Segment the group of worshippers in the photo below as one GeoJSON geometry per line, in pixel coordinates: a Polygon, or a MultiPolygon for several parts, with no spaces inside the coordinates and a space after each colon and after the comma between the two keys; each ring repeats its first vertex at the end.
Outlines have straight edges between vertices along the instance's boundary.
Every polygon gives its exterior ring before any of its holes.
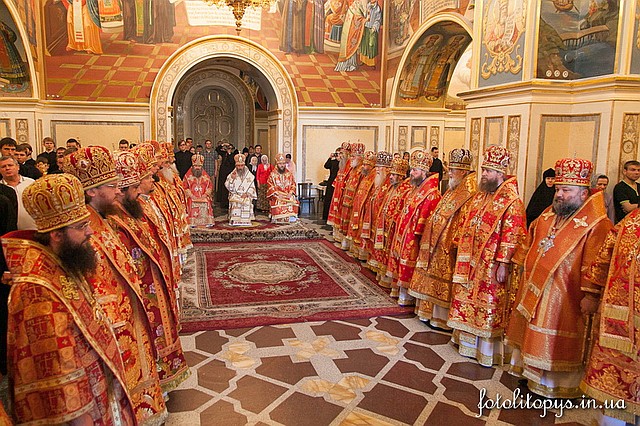
{"type": "Polygon", "coordinates": [[[190,375],[179,337],[180,323],[177,292],[186,253],[191,246],[186,210],[187,201],[182,183],[171,163],[172,147],[152,141],[140,144],[131,150],[112,152],[101,146],[84,147],[67,154],[61,162],[63,173],[45,175],[24,189],[22,199],[25,209],[34,220],[36,229],[15,231],[2,236],[2,245],[10,276],[11,290],[8,305],[8,365],[13,421],[20,424],[89,424],[112,425],[162,424],[167,417],[166,401],[169,393],[190,375]]]}
{"type": "Polygon", "coordinates": [[[443,195],[438,189],[438,174],[428,172],[433,161],[429,152],[420,149],[412,153],[408,162],[385,152],[365,152],[364,144],[343,143],[328,219],[336,243],[376,273],[379,284],[388,288],[400,305],[413,306],[419,318],[433,329],[452,332],[452,341],[461,355],[474,358],[483,366],[506,365],[511,373],[526,381],[531,392],[547,398],[575,398],[585,394],[597,400],[624,400],[626,409],[604,410],[608,420],[618,419],[637,424],[640,413],[640,362],[640,212],[636,209],[614,228],[607,216],[603,192],[590,189],[593,164],[585,159],[567,158],[556,161],[553,202],[526,228],[527,218],[515,176],[508,175],[511,154],[505,147],[491,146],[485,149],[480,176],[472,168],[473,160],[470,150],[454,149],[449,156],[449,184],[443,195]]]}

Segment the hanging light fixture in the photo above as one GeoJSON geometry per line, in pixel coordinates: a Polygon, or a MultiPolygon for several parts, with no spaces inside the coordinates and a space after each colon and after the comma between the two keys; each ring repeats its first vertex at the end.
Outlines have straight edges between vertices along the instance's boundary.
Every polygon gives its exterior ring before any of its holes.
{"type": "Polygon", "coordinates": [[[270,7],[277,0],[202,0],[210,6],[215,6],[219,8],[228,7],[233,13],[236,23],[236,30],[239,34],[241,30],[242,20],[247,8],[251,7],[255,9],[259,7],[266,8],[270,7]]]}

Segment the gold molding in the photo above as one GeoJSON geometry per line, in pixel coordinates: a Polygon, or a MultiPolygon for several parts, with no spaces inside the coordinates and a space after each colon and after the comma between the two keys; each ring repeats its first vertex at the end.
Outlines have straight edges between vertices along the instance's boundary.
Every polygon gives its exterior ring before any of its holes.
{"type": "Polygon", "coordinates": [[[479,170],[480,158],[479,159],[480,153],[481,133],[482,119],[480,118],[472,118],[471,121],[470,143],[469,148],[472,153],[474,161],[476,165],[476,170],[479,170]]]}
{"type": "Polygon", "coordinates": [[[233,58],[250,64],[259,70],[267,79],[273,87],[278,102],[277,109],[283,112],[278,117],[282,132],[278,146],[286,153],[292,153],[296,140],[298,107],[296,93],[289,74],[277,58],[270,52],[258,44],[242,37],[223,35],[215,35],[199,38],[189,43],[176,51],[163,65],[157,75],[153,85],[150,97],[151,117],[151,138],[164,141],[169,140],[172,135],[168,135],[168,108],[171,104],[177,85],[182,77],[197,64],[209,59],[218,58],[233,58]]]}
{"type": "Polygon", "coordinates": [[[15,139],[18,144],[25,143],[29,143],[29,119],[15,119],[16,131],[16,135],[15,139]]]}
{"type": "Polygon", "coordinates": [[[624,163],[628,161],[637,159],[639,141],[640,137],[640,114],[636,113],[625,113],[623,118],[622,135],[621,134],[618,180],[622,180],[623,176],[622,172],[624,163]]]}
{"type": "Polygon", "coordinates": [[[521,117],[520,115],[515,115],[513,116],[508,116],[507,121],[507,142],[506,146],[513,154],[511,163],[509,167],[509,174],[513,174],[517,173],[518,166],[520,139],[521,117]]]}

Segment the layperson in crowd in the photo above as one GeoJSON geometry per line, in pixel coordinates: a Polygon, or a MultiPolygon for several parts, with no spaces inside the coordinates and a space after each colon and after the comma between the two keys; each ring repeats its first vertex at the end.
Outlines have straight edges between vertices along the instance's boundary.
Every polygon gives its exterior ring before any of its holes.
{"type": "Polygon", "coordinates": [[[212,202],[213,188],[213,183],[210,177],[203,167],[205,160],[203,155],[196,154],[192,160],[192,166],[183,179],[183,185],[187,199],[187,211],[189,222],[192,227],[214,227],[214,215],[212,202]]]}
{"type": "Polygon", "coordinates": [[[346,237],[348,232],[355,194],[358,185],[363,176],[361,172],[364,152],[365,148],[364,144],[360,143],[351,144],[351,154],[350,159],[351,167],[349,173],[345,179],[344,188],[341,201],[340,210],[340,224],[338,233],[334,233],[334,239],[341,244],[342,250],[348,250],[348,241],[346,237]]]}
{"type": "Polygon", "coordinates": [[[516,247],[526,235],[526,219],[524,205],[519,196],[516,178],[507,175],[511,154],[506,148],[494,145],[485,150],[479,192],[472,198],[468,213],[462,226],[453,278],[454,286],[452,301],[447,325],[454,329],[453,340],[461,355],[474,358],[483,366],[490,366],[508,361],[503,341],[503,336],[508,320],[507,314],[510,301],[507,284],[510,263],[516,247]]]}
{"type": "Polygon", "coordinates": [[[7,156],[12,157],[14,156],[17,144],[15,140],[9,137],[5,137],[1,139],[0,140],[0,155],[3,156],[7,156]]]}
{"type": "Polygon", "coordinates": [[[609,232],[591,267],[587,269],[585,278],[602,291],[587,294],[581,305],[584,314],[596,314],[592,322],[594,330],[592,334],[590,355],[587,361],[584,378],[579,387],[588,396],[600,402],[621,400],[625,405],[625,409],[605,409],[603,419],[600,424],[624,426],[626,424],[637,425],[640,421],[640,396],[637,391],[640,380],[640,364],[638,360],[640,353],[640,305],[637,301],[640,293],[639,261],[640,245],[640,210],[636,209],[630,213],[615,227],[609,232]]]}
{"type": "Polygon", "coordinates": [[[42,174],[35,166],[35,161],[29,157],[29,146],[26,144],[19,144],[16,148],[16,150],[14,154],[14,158],[18,161],[19,165],[19,174],[26,177],[30,178],[34,180],[42,176],[42,174]]]}
{"type": "Polygon", "coordinates": [[[35,220],[37,231],[17,231],[4,236],[1,241],[12,276],[8,328],[9,378],[11,383],[13,405],[16,423],[45,424],[137,424],[130,394],[126,386],[128,373],[108,316],[97,301],[85,276],[97,272],[97,259],[95,251],[90,242],[92,231],[82,185],[76,177],[68,174],[53,174],[40,179],[26,189],[23,195],[23,202],[28,212],[35,220]],[[24,258],[34,260],[25,263],[24,258]]]}
{"type": "Polygon", "coordinates": [[[429,172],[433,173],[437,173],[439,181],[442,181],[445,170],[442,162],[439,158],[439,147],[433,146],[430,151],[431,155],[433,159],[433,162],[429,170],[429,172]]]}
{"type": "Polygon", "coordinates": [[[360,243],[356,246],[354,245],[352,249],[356,258],[367,263],[373,252],[374,243],[372,230],[377,216],[382,206],[383,201],[389,190],[390,186],[390,176],[389,172],[393,155],[385,151],[381,151],[376,154],[373,185],[369,197],[365,202],[360,227],[360,243]]]}
{"type": "Polygon", "coordinates": [[[345,235],[346,247],[343,243],[343,250],[348,249],[351,254],[356,258],[359,254],[362,228],[361,225],[362,219],[374,182],[376,174],[373,171],[375,166],[376,154],[372,151],[367,151],[364,156],[361,169],[360,180],[357,185],[353,199],[353,204],[345,235]]]}
{"type": "Polygon", "coordinates": [[[40,156],[36,158],[35,162],[35,166],[37,170],[41,173],[41,177],[49,173],[49,161],[47,157],[40,157],[40,156]]]}
{"type": "Polygon", "coordinates": [[[620,221],[629,213],[637,208],[640,202],[640,186],[637,182],[640,177],[640,162],[635,160],[625,162],[623,169],[623,179],[614,187],[613,194],[614,205],[616,214],[616,224],[620,221]]]}
{"type": "Polygon", "coordinates": [[[168,392],[174,389],[189,376],[190,372],[184,356],[178,333],[180,329],[180,322],[176,294],[176,284],[171,256],[164,244],[159,244],[161,239],[156,230],[145,220],[144,211],[138,199],[140,192],[140,165],[137,156],[133,153],[126,151],[115,153],[115,168],[119,179],[117,183],[120,193],[116,195],[116,200],[113,211],[107,217],[110,226],[114,229],[132,257],[137,272],[141,280],[140,288],[144,297],[145,308],[149,316],[152,334],[157,352],[157,360],[160,382],[163,392],[168,392]]]}
{"type": "Polygon", "coordinates": [[[209,176],[213,184],[215,190],[215,184],[218,173],[218,160],[219,156],[218,152],[214,149],[212,140],[205,140],[204,148],[202,154],[204,158],[203,169],[209,176]]]}
{"type": "Polygon", "coordinates": [[[391,275],[387,276],[387,266],[392,243],[394,239],[396,226],[402,211],[404,196],[411,187],[410,179],[405,178],[409,165],[408,161],[401,158],[394,158],[391,165],[390,176],[390,187],[388,195],[385,197],[379,213],[374,221],[374,227],[372,231],[374,240],[374,251],[368,264],[377,272],[377,277],[379,284],[383,287],[391,289],[392,279],[391,275]]]}
{"type": "Polygon", "coordinates": [[[185,175],[192,165],[192,154],[189,149],[186,141],[183,140],[178,143],[178,151],[175,152],[175,165],[179,173],[180,178],[183,179],[185,175]]]}
{"type": "Polygon", "coordinates": [[[610,219],[612,223],[615,223],[615,210],[614,205],[613,198],[612,194],[606,191],[609,183],[609,179],[608,176],[602,174],[597,176],[593,186],[594,191],[603,191],[604,200],[608,218],[610,219]]]}
{"type": "Polygon", "coordinates": [[[55,142],[52,137],[47,136],[42,141],[45,149],[43,152],[39,153],[37,157],[43,157],[47,158],[49,166],[49,172],[55,172],[58,168],[56,162],[56,146],[55,142]]]}
{"type": "Polygon", "coordinates": [[[0,184],[6,185],[15,191],[18,204],[18,216],[17,226],[19,230],[36,229],[36,223],[26,210],[24,206],[22,195],[26,188],[30,186],[34,181],[33,179],[26,177],[20,175],[18,162],[14,157],[2,156],[0,159],[0,174],[2,177],[0,184]]]}
{"type": "Polygon", "coordinates": [[[95,272],[87,274],[86,278],[100,306],[111,323],[116,325],[114,332],[120,353],[125,355],[122,361],[126,370],[125,385],[131,397],[132,407],[139,424],[163,422],[166,418],[167,414],[157,370],[156,349],[153,343],[149,317],[155,313],[146,311],[144,296],[141,290],[141,283],[131,254],[104,218],[112,210],[119,191],[116,183],[117,177],[112,154],[106,148],[99,146],[90,146],[71,153],[63,164],[63,171],[77,177],[83,185],[89,213],[88,222],[93,231],[90,241],[98,259],[95,272]]]}
{"type": "Polygon", "coordinates": [[[327,224],[333,226],[333,236],[336,241],[340,241],[339,234],[338,236],[341,223],[341,203],[346,179],[351,169],[350,154],[351,156],[351,144],[343,141],[341,150],[339,153],[339,171],[333,184],[334,188],[333,197],[331,201],[329,214],[327,220],[327,224]]]}
{"type": "Polygon", "coordinates": [[[526,209],[527,223],[527,227],[547,209],[552,203],[556,192],[554,184],[555,176],[555,171],[552,167],[543,172],[543,179],[534,192],[526,209]]]}
{"type": "Polygon", "coordinates": [[[420,239],[424,231],[426,223],[432,214],[441,198],[438,188],[439,183],[438,174],[428,172],[433,160],[429,152],[421,150],[412,152],[410,162],[411,174],[410,179],[411,187],[405,195],[402,211],[392,245],[390,259],[387,269],[387,275],[392,272],[392,295],[397,292],[393,289],[397,288],[398,304],[402,306],[410,306],[415,304],[415,300],[407,291],[414,271],[419,251],[420,239]]]}
{"type": "Polygon", "coordinates": [[[80,142],[77,139],[73,138],[69,138],[66,142],[66,147],[68,148],[72,148],[79,149],[81,146],[80,142]]]}
{"type": "Polygon", "coordinates": [[[251,226],[251,221],[255,219],[253,208],[253,200],[257,199],[256,189],[254,183],[254,176],[247,168],[245,164],[245,157],[241,154],[236,154],[234,158],[235,162],[235,169],[226,177],[225,186],[229,195],[229,224],[233,226],[251,226]]]}
{"type": "Polygon", "coordinates": [[[267,198],[267,192],[268,186],[267,182],[270,175],[274,170],[274,166],[269,163],[269,157],[264,153],[261,157],[261,162],[258,166],[256,175],[257,185],[257,199],[256,208],[258,211],[265,212],[270,211],[270,206],[269,201],[267,198]]]}
{"type": "Polygon", "coordinates": [[[586,298],[597,301],[601,288],[584,279],[583,274],[592,264],[612,225],[607,216],[602,192],[590,193],[591,175],[594,165],[588,160],[572,158],[557,160],[555,168],[555,181],[556,193],[552,205],[530,226],[528,236],[518,248],[512,260],[514,264],[524,266],[517,271],[512,284],[519,286],[506,336],[509,346],[513,348],[510,371],[527,379],[529,389],[536,394],[551,398],[572,398],[580,396],[579,384],[583,376],[588,336],[591,331],[583,315],[582,300],[586,298]]]}
{"type": "Polygon", "coordinates": [[[118,150],[121,151],[125,151],[129,150],[130,146],[129,142],[125,139],[121,139],[119,142],[118,146],[118,150]]]}
{"type": "Polygon", "coordinates": [[[323,203],[323,208],[322,219],[327,222],[334,191],[333,184],[335,180],[340,169],[339,154],[341,148],[337,148],[335,152],[331,153],[330,157],[326,161],[323,167],[329,171],[329,176],[327,180],[327,185],[325,191],[323,203]]]}
{"type": "Polygon", "coordinates": [[[56,171],[51,171],[51,167],[48,173],[51,174],[55,174],[62,173],[61,169],[65,155],[65,153],[67,149],[63,147],[58,147],[55,152],[56,152],[56,158],[55,163],[57,167],[56,171]]]}
{"type": "Polygon", "coordinates": [[[296,165],[292,158],[291,154],[287,153],[286,156],[286,167],[289,172],[291,172],[294,177],[295,178],[297,171],[296,165]]]}
{"type": "Polygon", "coordinates": [[[427,222],[422,236],[415,270],[409,286],[409,294],[416,298],[416,313],[421,321],[434,328],[450,330],[447,323],[451,301],[453,272],[455,264],[459,234],[472,198],[477,193],[477,175],[472,169],[472,153],[466,149],[454,149],[449,154],[448,188],[431,217],[427,222]]]}
{"type": "Polygon", "coordinates": [[[295,222],[298,216],[299,204],[296,194],[296,184],[294,176],[286,168],[286,158],[284,154],[278,154],[276,157],[276,169],[272,171],[267,180],[267,191],[266,196],[269,201],[270,207],[270,217],[272,222],[277,223],[286,223],[295,222]]]}

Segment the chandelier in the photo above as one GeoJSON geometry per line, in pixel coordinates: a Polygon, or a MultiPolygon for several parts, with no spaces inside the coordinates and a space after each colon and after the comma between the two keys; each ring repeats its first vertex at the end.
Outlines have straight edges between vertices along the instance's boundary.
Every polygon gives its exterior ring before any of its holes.
{"type": "Polygon", "coordinates": [[[250,7],[254,8],[254,9],[259,7],[266,8],[270,7],[277,0],[202,0],[210,6],[214,5],[219,8],[226,7],[232,10],[236,23],[236,30],[239,34],[241,30],[242,20],[246,10],[250,7]]]}

